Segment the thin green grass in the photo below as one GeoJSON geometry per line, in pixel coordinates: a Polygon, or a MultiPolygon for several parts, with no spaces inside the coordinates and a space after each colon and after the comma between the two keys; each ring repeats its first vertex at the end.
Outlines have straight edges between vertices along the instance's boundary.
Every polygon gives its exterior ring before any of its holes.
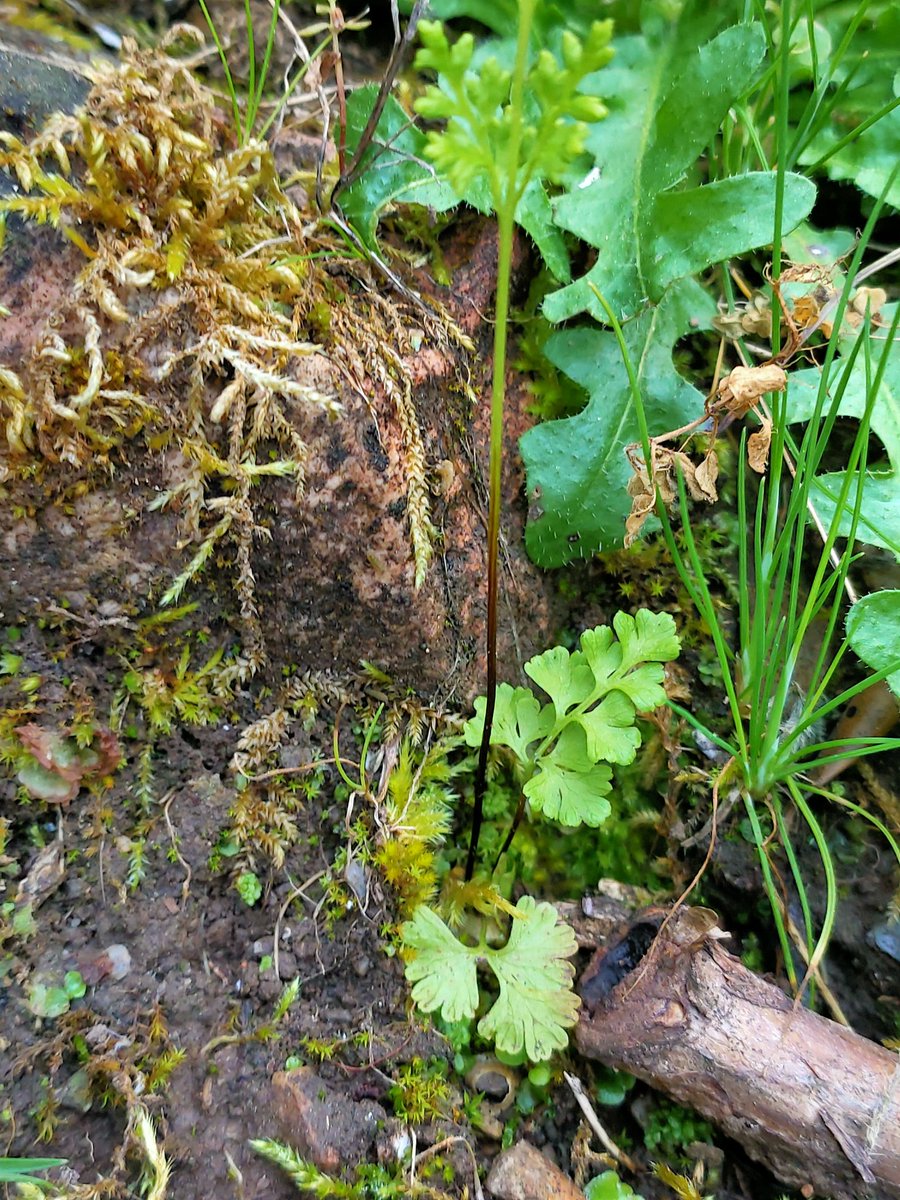
{"type": "Polygon", "coordinates": [[[42,1190],[51,1186],[49,1182],[36,1177],[35,1173],[64,1165],[67,1160],[58,1158],[31,1158],[1,1157],[0,1162],[0,1184],[26,1184],[32,1189],[37,1188],[42,1190]]]}
{"type": "MultiPolygon", "coordinates": [[[[812,417],[797,441],[790,430],[790,388],[769,398],[773,429],[770,472],[753,491],[746,462],[747,431],[742,436],[738,484],[738,593],[737,646],[733,649],[726,639],[695,535],[685,485],[679,477],[679,508],[684,546],[677,541],[668,511],[657,501],[663,536],[683,582],[712,637],[727,696],[730,730],[720,736],[678,705],[672,707],[730,756],[724,771],[737,776],[789,980],[799,992],[820,966],[837,917],[838,885],[827,837],[808,797],[833,797],[810,782],[810,774],[834,760],[860,757],[900,747],[900,739],[885,737],[825,738],[820,733],[826,719],[900,666],[898,661],[829,696],[849,645],[838,629],[845,610],[845,584],[856,555],[855,538],[860,519],[872,411],[900,328],[899,305],[876,360],[870,319],[864,322],[851,348],[837,360],[840,332],[855,278],[882,208],[883,198],[874,207],[855,252],[837,308],[812,417]],[[865,367],[867,401],[847,458],[847,468],[824,541],[819,541],[810,513],[811,489],[836,427],[842,399],[861,355],[865,367]],[[818,926],[783,807],[789,799],[822,862],[825,893],[824,910],[818,926]],[[803,917],[807,964],[805,980],[798,980],[787,917],[787,896],[773,866],[773,842],[783,853],[803,917]],[[803,651],[814,639],[821,642],[809,677],[801,688],[797,672],[803,651]],[[770,809],[772,829],[764,832],[759,805],[770,809]],[[792,478],[787,472],[788,455],[795,466],[792,478]],[[849,513],[849,536],[840,535],[849,513]]],[[[617,318],[603,297],[597,294],[618,341],[630,383],[646,462],[652,462],[650,432],[636,374],[617,318]]],[[[899,859],[897,843],[877,818],[870,818],[899,859]]]]}
{"type": "MultiPolygon", "coordinates": [[[[246,95],[242,96],[231,67],[227,50],[206,0],[198,0],[222,65],[239,144],[244,145],[252,138],[264,139],[283,111],[292,94],[308,72],[311,66],[331,43],[332,35],[330,29],[303,61],[287,83],[268,117],[260,123],[260,113],[271,69],[274,45],[281,7],[281,0],[274,0],[261,61],[257,61],[257,42],[251,8],[249,0],[244,0],[245,25],[249,57],[246,95]]],[[[305,33],[321,32],[324,26],[317,24],[305,33]]]]}

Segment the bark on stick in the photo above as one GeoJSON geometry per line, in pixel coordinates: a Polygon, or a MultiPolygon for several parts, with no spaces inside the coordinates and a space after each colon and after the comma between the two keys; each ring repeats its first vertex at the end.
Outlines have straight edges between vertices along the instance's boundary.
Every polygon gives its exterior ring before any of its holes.
{"type": "Polygon", "coordinates": [[[631,1073],[710,1119],[787,1184],[812,1187],[815,1194],[841,1200],[893,1200],[900,1197],[900,1057],[841,1026],[795,1005],[780,989],[754,975],[721,946],[722,933],[711,923],[709,910],[687,909],[678,914],[648,948],[649,933],[662,919],[648,914],[637,919],[623,938],[599,952],[583,977],[581,988],[585,1009],[576,1033],[582,1054],[631,1073]]]}

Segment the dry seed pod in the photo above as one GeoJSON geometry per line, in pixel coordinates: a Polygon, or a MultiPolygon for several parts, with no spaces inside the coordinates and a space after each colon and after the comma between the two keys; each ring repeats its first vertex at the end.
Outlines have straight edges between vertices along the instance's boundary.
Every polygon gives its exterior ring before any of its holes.
{"type": "Polygon", "coordinates": [[[768,393],[785,390],[787,377],[785,371],[774,363],[755,367],[736,367],[718,384],[717,399],[709,405],[710,414],[724,412],[736,419],[742,418],[754,407],[761,397],[768,393]]]}

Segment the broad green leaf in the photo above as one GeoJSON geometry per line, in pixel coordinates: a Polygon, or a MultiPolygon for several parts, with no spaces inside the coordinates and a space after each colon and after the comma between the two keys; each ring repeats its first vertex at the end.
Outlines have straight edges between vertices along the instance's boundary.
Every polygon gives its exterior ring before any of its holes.
{"type": "MultiPolygon", "coordinates": [[[[477,21],[493,31],[501,38],[507,39],[514,45],[518,29],[519,13],[518,0],[430,0],[428,7],[429,15],[443,21],[464,17],[477,21]]],[[[568,0],[563,6],[551,0],[536,0],[531,39],[539,45],[545,44],[564,27],[582,35],[598,12],[596,0],[568,0]]],[[[400,12],[410,12],[412,0],[400,0],[400,12]]],[[[493,49],[498,44],[491,43],[493,49]]]]}
{"type": "MultiPolygon", "coordinates": [[[[494,718],[492,723],[491,744],[508,746],[524,764],[529,760],[528,748],[530,744],[546,736],[553,727],[554,716],[551,706],[542,707],[529,688],[512,688],[508,683],[502,683],[497,686],[494,718]]],[[[465,723],[464,731],[467,745],[474,747],[480,746],[487,700],[479,696],[475,701],[475,716],[465,723]]]]}
{"type": "MultiPolygon", "coordinates": [[[[520,445],[527,472],[527,488],[532,515],[525,534],[530,558],[543,567],[559,567],[568,561],[623,546],[625,520],[632,504],[626,490],[631,471],[624,449],[640,439],[629,384],[616,339],[611,332],[588,328],[561,330],[549,339],[544,350],[552,363],[590,393],[587,407],[575,416],[535,426],[522,437],[520,445]]],[[[624,327],[624,335],[634,361],[652,435],[680,427],[702,414],[705,396],[677,373],[671,360],[674,343],[689,331],[709,327],[716,310],[713,299],[694,281],[684,279],[671,287],[658,306],[648,309],[624,327]]]]}
{"type": "MultiPolygon", "coordinates": [[[[864,597],[852,606],[847,616],[847,636],[850,645],[859,658],[875,671],[900,663],[900,590],[884,590],[864,597]]],[[[900,668],[887,677],[887,682],[894,694],[900,697],[900,668]]]]}
{"type": "MultiPolygon", "coordinates": [[[[889,113],[828,159],[823,168],[833,180],[848,180],[875,199],[881,196],[900,158],[900,106],[889,113]]],[[[817,138],[803,155],[801,161],[806,164],[815,162],[845,135],[848,130],[834,126],[832,136],[827,140],[823,137],[817,138]]],[[[896,176],[885,198],[885,203],[900,210],[900,176],[896,176]]]]}
{"type": "MultiPolygon", "coordinates": [[[[651,298],[658,299],[671,281],[695,273],[755,246],[768,244],[773,237],[776,186],[776,172],[756,172],[719,181],[701,187],[662,193],[652,211],[652,257],[647,267],[651,298]]],[[[815,199],[815,187],[811,182],[797,175],[788,176],[784,228],[791,228],[810,211],[815,199]]]]}
{"type": "Polygon", "coordinates": [[[593,762],[605,761],[623,765],[633,762],[641,742],[641,733],[634,725],[635,707],[623,692],[616,690],[610,692],[597,706],[577,718],[587,736],[587,752],[593,762]]]}
{"type": "MultiPolygon", "coordinates": [[[[428,7],[429,15],[444,22],[459,17],[466,17],[480,22],[502,37],[513,39],[517,34],[519,13],[517,0],[431,0],[428,7]]],[[[401,0],[401,11],[410,11],[412,0],[401,0]]]]}
{"type": "Polygon", "coordinates": [[[565,1030],[576,1023],[580,999],[570,991],[575,968],[566,960],[576,952],[577,946],[573,931],[558,919],[557,911],[550,905],[526,896],[518,900],[517,909],[524,919],[512,921],[508,944],[500,950],[485,948],[485,958],[501,985],[499,998],[488,1013],[478,1022],[478,1033],[486,1039],[495,1041],[498,1051],[515,1055],[524,1050],[529,1060],[536,1062],[550,1058],[554,1052],[565,1048],[567,1041],[565,1030]]]}
{"type": "Polygon", "coordinates": [[[413,918],[402,926],[402,942],[414,955],[405,967],[406,978],[414,984],[411,995],[416,1004],[425,1012],[440,1010],[443,1019],[452,1022],[475,1015],[478,1002],[477,972],[476,968],[477,952],[463,945],[436,914],[424,905],[415,910],[413,918]]]}
{"type": "MultiPolygon", "coordinates": [[[[800,156],[801,164],[810,165],[824,158],[824,170],[833,180],[848,180],[873,197],[881,195],[900,157],[900,109],[896,108],[838,150],[831,150],[864,121],[870,119],[900,96],[897,49],[900,44],[900,7],[895,0],[883,0],[867,5],[864,19],[853,37],[852,49],[834,73],[834,83],[849,85],[837,98],[825,124],[800,156]]],[[[832,23],[832,41],[836,45],[855,5],[836,5],[833,11],[824,10],[821,20],[832,23]]],[[[900,209],[900,179],[899,175],[894,181],[886,198],[888,204],[900,209]]]]}
{"type": "Polygon", "coordinates": [[[536,772],[524,786],[524,791],[534,811],[568,826],[583,824],[597,828],[606,820],[611,811],[610,803],[604,798],[611,790],[611,769],[604,764],[596,765],[587,752],[585,734],[579,726],[573,723],[564,729],[549,754],[540,757],[536,772]]]}
{"type": "Polygon", "coordinates": [[[531,181],[516,208],[516,221],[529,235],[535,243],[545,263],[557,281],[568,282],[571,277],[570,263],[564,237],[555,222],[552,207],[545,188],[539,181],[531,181]]]}
{"type": "MultiPolygon", "coordinates": [[[[369,248],[375,248],[377,223],[382,210],[393,202],[419,203],[442,211],[458,204],[458,198],[449,185],[438,181],[432,168],[426,166],[422,158],[427,137],[413,125],[409,116],[394,97],[389,96],[370,147],[365,155],[366,168],[356,182],[342,194],[340,203],[344,213],[369,248]]],[[[366,85],[351,92],[347,99],[347,144],[351,152],[355,149],[371,113],[378,90],[375,85],[366,85]]]]}
{"type": "Polygon", "coordinates": [[[615,1171],[608,1170],[593,1178],[584,1189],[585,1200],[644,1200],[630,1186],[619,1178],[615,1171]]]}
{"type": "MultiPolygon", "coordinates": [[[[623,320],[639,311],[647,301],[659,301],[672,282],[734,254],[772,242],[775,207],[775,173],[747,175],[688,190],[676,190],[717,135],[722,119],[733,102],[750,89],[765,54],[765,37],[759,24],[734,25],[697,49],[697,27],[689,6],[673,6],[671,22],[658,19],[641,36],[617,42],[617,62],[595,80],[611,113],[605,122],[591,128],[585,147],[595,158],[595,169],[556,203],[556,222],[599,250],[596,264],[586,276],[546,299],[543,312],[551,321],[561,321],[587,309],[602,321],[606,317],[590,287],[596,286],[623,320]]],[[[799,175],[786,175],[782,229],[786,233],[809,213],[815,198],[815,185],[799,175]]]]}
{"type": "Polygon", "coordinates": [[[556,646],[528,661],[524,668],[526,674],[551,697],[557,718],[563,716],[574,706],[584,701],[591,695],[594,685],[594,676],[583,655],[577,652],[573,654],[563,647],[556,646]]]}
{"type": "MultiPolygon", "coordinates": [[[[900,473],[900,349],[893,346],[871,414],[871,430],[881,440],[893,470],[900,473]]],[[[789,396],[788,411],[791,421],[803,422],[810,419],[814,411],[822,374],[819,368],[813,367],[808,369],[791,373],[789,380],[789,396]]],[[[859,419],[864,415],[867,402],[867,376],[865,353],[859,353],[853,366],[838,411],[841,416],[859,419]]],[[[884,343],[877,336],[872,337],[871,372],[875,372],[881,354],[885,351],[884,343]]],[[[842,360],[838,359],[834,364],[828,384],[829,392],[841,382],[845,368],[842,360]]]]}
{"type": "Polygon", "coordinates": [[[857,236],[855,232],[847,228],[817,229],[808,222],[803,222],[783,239],[783,249],[785,257],[795,264],[810,264],[815,263],[822,266],[832,267],[851,254],[856,244],[857,236]]]}
{"type": "MultiPolygon", "coordinates": [[[[857,529],[857,538],[862,542],[888,550],[900,560],[900,473],[867,473],[864,483],[860,519],[857,529]]],[[[827,528],[831,524],[845,476],[845,472],[836,472],[817,477],[812,488],[812,499],[817,511],[827,528]]],[[[850,512],[845,510],[839,523],[839,533],[843,536],[849,535],[852,513],[852,504],[850,512]]],[[[856,491],[854,487],[850,493],[851,499],[856,491]]]]}

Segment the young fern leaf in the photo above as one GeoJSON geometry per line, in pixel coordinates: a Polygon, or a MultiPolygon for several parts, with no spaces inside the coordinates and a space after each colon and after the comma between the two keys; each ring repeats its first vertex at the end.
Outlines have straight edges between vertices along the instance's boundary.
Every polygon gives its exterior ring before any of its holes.
{"type": "MultiPolygon", "coordinates": [[[[529,677],[551,697],[543,706],[528,688],[499,684],[490,743],[509,747],[516,756],[525,779],[523,790],[533,811],[572,827],[581,824],[597,827],[610,815],[611,805],[604,798],[611,790],[609,763],[627,765],[633,761],[642,739],[635,722],[636,712],[652,710],[666,702],[662,664],[677,657],[680,647],[672,616],[641,610],[633,617],[621,612],[615,616],[612,629],[605,625],[582,633],[579,650],[571,653],[559,645],[530,660],[524,667],[529,677]]],[[[476,715],[464,726],[467,745],[479,746],[484,727],[485,697],[475,700],[476,715]]]]}
{"type": "Polygon", "coordinates": [[[427,906],[419,906],[411,920],[402,926],[403,944],[412,955],[406,967],[406,978],[413,983],[412,996],[416,1004],[426,1013],[439,1009],[444,1020],[454,1022],[474,1016],[478,1003],[477,966],[478,952],[458,941],[438,915],[427,906]]]}
{"type": "Polygon", "coordinates": [[[423,116],[448,120],[444,132],[430,134],[424,151],[460,195],[477,184],[486,189],[497,216],[498,234],[497,283],[491,393],[490,470],[487,540],[487,693],[475,781],[472,827],[465,871],[466,881],[473,877],[483,813],[487,758],[496,698],[498,562],[503,416],[514,224],[523,218],[529,196],[548,213],[549,205],[540,180],[561,180],[583,147],[587,136],[587,121],[596,121],[607,112],[601,100],[578,93],[583,80],[610,60],[611,21],[593,23],[583,42],[567,31],[562,37],[562,64],[546,50],[532,59],[529,40],[537,0],[521,0],[518,9],[518,29],[513,70],[508,70],[491,57],[471,71],[475,40],[467,33],[452,48],[440,23],[422,22],[419,31],[423,45],[414,63],[417,69],[435,69],[441,78],[441,86],[430,87],[416,106],[423,116]]]}
{"type": "Polygon", "coordinates": [[[513,73],[492,57],[483,62],[477,72],[470,70],[475,47],[473,35],[465,34],[451,47],[440,22],[422,22],[419,31],[423,46],[415,59],[416,70],[433,69],[442,78],[439,86],[429,86],[415,107],[424,118],[448,120],[444,131],[429,133],[425,154],[459,194],[464,194],[480,177],[489,180],[494,207],[498,210],[508,202],[509,186],[521,196],[531,179],[543,178],[558,183],[584,148],[589,123],[599,120],[608,113],[601,99],[577,92],[584,78],[608,63],[614,53],[609,46],[613,22],[594,22],[583,43],[568,30],[562,35],[562,66],[548,49],[541,51],[525,77],[523,92],[530,100],[526,114],[511,99],[513,73]],[[521,139],[516,163],[508,161],[517,136],[521,139]]]}
{"type": "Polygon", "coordinates": [[[487,962],[501,984],[498,1000],[478,1025],[479,1035],[495,1042],[497,1049],[503,1053],[518,1054],[523,1047],[530,1061],[540,1061],[565,1048],[568,1039],[565,1031],[577,1021],[579,999],[570,991],[575,969],[568,960],[577,950],[576,938],[570,927],[560,921],[553,906],[526,896],[520,899],[516,910],[527,919],[513,922],[508,943],[502,950],[488,950],[487,962]]]}
{"type": "Polygon", "coordinates": [[[574,725],[563,730],[555,746],[541,761],[541,769],[525,783],[523,790],[533,810],[566,826],[585,825],[598,828],[611,814],[611,804],[604,798],[611,790],[611,768],[604,764],[596,764],[588,752],[584,733],[574,725]]]}
{"type": "MultiPolygon", "coordinates": [[[[507,683],[500,683],[497,689],[496,711],[491,734],[491,744],[508,746],[522,763],[529,760],[528,746],[550,732],[553,726],[553,713],[548,705],[543,708],[530,689],[523,687],[514,688],[507,683]]],[[[466,723],[466,741],[469,746],[479,746],[483,728],[486,697],[478,697],[475,702],[475,717],[466,723]]]]}
{"type": "Polygon", "coordinates": [[[486,963],[501,987],[498,999],[478,1024],[478,1033],[504,1053],[517,1054],[524,1050],[531,1062],[543,1061],[567,1045],[566,1029],[575,1024],[580,1000],[570,991],[575,968],[567,961],[578,949],[573,931],[561,921],[552,905],[524,896],[518,902],[507,945],[498,951],[484,944],[471,948],[458,941],[439,917],[427,907],[420,907],[402,929],[403,942],[410,956],[405,975],[413,983],[412,998],[425,1013],[439,1009],[444,1020],[455,1021],[474,1016],[478,1006],[477,962],[486,963]]]}

